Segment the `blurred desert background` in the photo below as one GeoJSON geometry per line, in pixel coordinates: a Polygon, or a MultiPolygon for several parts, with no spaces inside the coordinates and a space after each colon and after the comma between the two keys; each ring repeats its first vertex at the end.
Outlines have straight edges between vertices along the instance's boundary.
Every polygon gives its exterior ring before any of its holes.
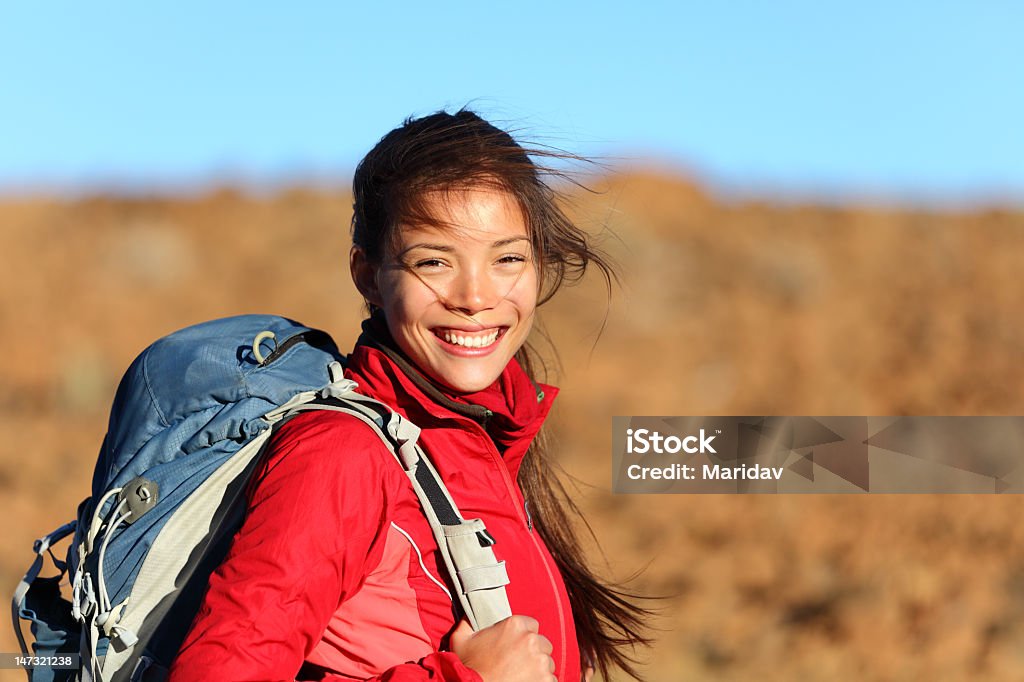
{"type": "MultiPolygon", "coordinates": [[[[562,387],[552,424],[565,470],[580,481],[576,492],[605,554],[593,553],[607,575],[642,594],[661,595],[651,649],[637,652],[651,681],[720,680],[1024,680],[1024,499],[1018,496],[618,496],[610,493],[612,415],[1024,415],[1024,211],[994,206],[942,211],[875,205],[820,205],[727,198],[672,173],[650,170],[595,177],[589,183],[597,192],[571,191],[570,208],[620,262],[622,282],[607,308],[602,283],[592,278],[558,296],[542,310],[546,330],[562,361],[547,380],[562,387]]],[[[116,383],[136,353],[162,334],[205,319],[248,312],[277,312],[331,332],[344,352],[355,341],[362,308],[346,273],[351,199],[348,192],[295,188],[257,194],[224,187],[182,198],[0,198],[1,285],[0,290],[0,515],[3,525],[0,585],[8,595],[29,563],[32,540],[71,518],[87,490],[116,383]]],[[[0,652],[18,649],[8,626],[0,629],[0,652]]],[[[0,680],[22,679],[20,671],[0,671],[0,680]]]]}

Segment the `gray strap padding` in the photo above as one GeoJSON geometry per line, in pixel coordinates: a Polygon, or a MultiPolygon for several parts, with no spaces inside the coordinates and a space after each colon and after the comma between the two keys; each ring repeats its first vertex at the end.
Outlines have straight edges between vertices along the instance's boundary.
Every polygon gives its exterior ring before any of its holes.
{"type": "Polygon", "coordinates": [[[481,590],[488,590],[506,585],[510,582],[505,567],[505,562],[501,561],[494,565],[477,566],[461,569],[459,573],[463,588],[467,593],[481,590]]]}
{"type": "Polygon", "coordinates": [[[442,530],[444,543],[458,579],[457,585],[462,602],[469,604],[467,615],[472,614],[470,621],[476,631],[511,616],[511,611],[504,586],[509,582],[504,563],[497,561],[491,544],[483,541],[487,531],[481,519],[469,519],[456,526],[445,526],[442,530]],[[463,582],[463,576],[468,576],[469,584],[463,582]]]}

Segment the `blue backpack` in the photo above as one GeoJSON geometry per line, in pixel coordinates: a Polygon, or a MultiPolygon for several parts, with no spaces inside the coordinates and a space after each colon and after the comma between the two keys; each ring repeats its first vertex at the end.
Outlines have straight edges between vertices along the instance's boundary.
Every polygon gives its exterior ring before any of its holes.
{"type": "Polygon", "coordinates": [[[91,496],[80,505],[77,519],[35,542],[35,560],[13,596],[13,621],[23,654],[29,654],[19,621],[29,622],[37,666],[28,668],[30,681],[163,680],[200,605],[210,575],[224,557],[244,517],[246,485],[275,427],[301,411],[312,409],[340,410],[361,419],[386,443],[408,475],[435,536],[456,595],[453,601],[478,630],[511,614],[505,591],[508,575],[491,548],[495,541],[479,519],[464,520],[426,455],[416,443],[420,430],[379,402],[356,393],[357,383],[342,377],[342,358],[328,334],[277,316],[246,315],[198,324],[158,340],[136,358],[120,383],[93,478],[91,496]],[[51,545],[73,533],[65,562],[52,557],[51,545]],[[49,553],[61,575],[40,578],[44,554],[49,553]],[[70,601],[62,596],[60,585],[66,574],[70,587],[70,601]]]}

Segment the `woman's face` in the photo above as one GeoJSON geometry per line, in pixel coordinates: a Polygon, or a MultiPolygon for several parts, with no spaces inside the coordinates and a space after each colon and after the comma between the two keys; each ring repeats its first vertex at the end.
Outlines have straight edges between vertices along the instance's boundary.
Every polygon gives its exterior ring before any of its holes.
{"type": "Polygon", "coordinates": [[[434,215],[451,227],[403,226],[397,251],[375,270],[358,253],[353,256],[353,273],[365,297],[383,310],[391,334],[401,349],[427,376],[459,393],[479,391],[493,383],[530,334],[538,296],[538,273],[524,217],[516,201],[505,192],[481,188],[455,192],[428,201],[434,215]]]}

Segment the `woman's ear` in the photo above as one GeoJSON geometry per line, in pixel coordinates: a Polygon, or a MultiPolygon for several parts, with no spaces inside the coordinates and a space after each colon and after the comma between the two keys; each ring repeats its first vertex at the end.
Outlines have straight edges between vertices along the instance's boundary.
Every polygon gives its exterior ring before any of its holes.
{"type": "Polygon", "coordinates": [[[368,259],[363,249],[357,246],[353,246],[350,252],[350,270],[353,281],[360,293],[367,302],[381,308],[381,299],[376,279],[377,269],[368,259]]]}

